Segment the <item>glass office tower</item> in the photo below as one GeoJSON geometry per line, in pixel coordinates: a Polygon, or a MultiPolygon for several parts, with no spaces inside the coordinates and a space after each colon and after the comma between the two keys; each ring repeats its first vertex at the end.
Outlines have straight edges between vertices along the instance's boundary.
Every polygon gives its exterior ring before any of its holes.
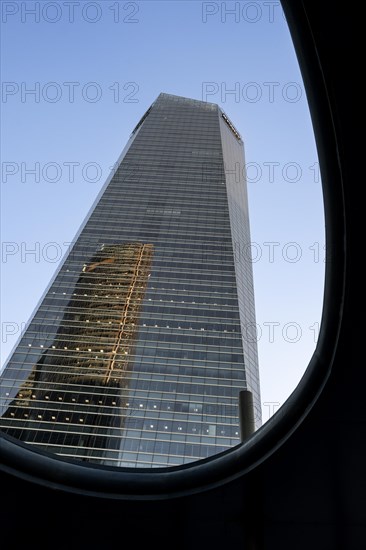
{"type": "Polygon", "coordinates": [[[256,427],[261,423],[259,382],[247,193],[244,171],[244,152],[242,139],[227,115],[215,104],[161,93],[138,123],[118,161],[116,171],[109,177],[10,358],[1,377],[0,431],[42,450],[71,458],[112,466],[158,467],[182,464],[214,455],[240,443],[238,392],[247,389],[253,394],[256,427]]]}

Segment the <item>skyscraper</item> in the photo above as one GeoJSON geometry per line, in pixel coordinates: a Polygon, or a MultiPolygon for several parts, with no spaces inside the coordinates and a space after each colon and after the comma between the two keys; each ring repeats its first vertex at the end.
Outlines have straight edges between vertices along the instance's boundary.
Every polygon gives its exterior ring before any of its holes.
{"type": "Polygon", "coordinates": [[[240,442],[238,394],[245,388],[253,393],[256,425],[260,425],[260,400],[252,267],[250,260],[250,234],[243,143],[240,135],[219,105],[161,93],[134,129],[113,173],[104,186],[9,360],[1,378],[0,430],[45,451],[90,462],[114,466],[155,467],[180,464],[207,457],[228,449],[240,442]]]}

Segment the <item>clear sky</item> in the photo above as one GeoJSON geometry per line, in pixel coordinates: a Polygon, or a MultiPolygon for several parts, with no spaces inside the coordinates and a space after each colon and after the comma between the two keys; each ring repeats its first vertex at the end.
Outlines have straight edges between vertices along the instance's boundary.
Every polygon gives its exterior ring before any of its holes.
{"type": "Polygon", "coordinates": [[[122,1],[59,1],[55,2],[2,2],[1,75],[1,197],[2,201],[1,238],[2,242],[1,281],[1,355],[3,364],[41,297],[79,227],[138,121],[160,92],[164,92],[219,103],[244,138],[247,168],[263,416],[264,421],[286,400],[302,376],[314,350],[322,310],[325,252],[323,204],[317,154],[306,96],[291,38],[279,2],[122,1]]]}

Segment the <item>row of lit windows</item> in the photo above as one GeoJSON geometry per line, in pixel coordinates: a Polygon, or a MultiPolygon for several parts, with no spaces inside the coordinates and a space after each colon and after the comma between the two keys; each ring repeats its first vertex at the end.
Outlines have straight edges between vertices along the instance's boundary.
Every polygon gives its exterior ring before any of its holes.
{"type": "Polygon", "coordinates": [[[200,423],[195,420],[187,423],[183,420],[172,421],[168,419],[151,418],[148,422],[142,418],[137,425],[137,420],[121,416],[120,418],[110,415],[102,416],[83,411],[56,411],[44,410],[36,411],[16,408],[16,412],[10,412],[9,417],[0,419],[0,430],[19,429],[30,432],[36,429],[51,434],[55,429],[55,433],[68,435],[77,434],[79,429],[83,429],[81,433],[105,438],[106,440],[121,439],[121,444],[128,440],[132,430],[141,430],[136,436],[139,440],[152,438],[153,432],[156,439],[167,439],[168,435],[172,440],[177,439],[177,434],[181,435],[183,440],[186,434],[195,434],[196,443],[207,441],[210,437],[214,437],[213,441],[216,441],[216,435],[222,438],[232,438],[238,434],[238,427],[228,424],[210,424],[200,423]],[[101,423],[95,425],[95,415],[97,415],[101,423]],[[121,427],[116,422],[121,422],[121,427]],[[47,425],[51,426],[47,431],[47,425]],[[113,432],[110,431],[113,426],[113,432]]]}
{"type": "MultiPolygon", "coordinates": [[[[215,348],[225,351],[237,351],[241,349],[242,343],[241,335],[237,333],[226,333],[220,336],[202,331],[198,332],[192,331],[182,333],[168,330],[165,328],[157,330],[152,330],[147,327],[142,325],[139,329],[138,339],[142,342],[158,342],[162,344],[167,343],[176,343],[180,346],[189,349],[210,349],[215,348]]],[[[110,324],[100,325],[97,323],[90,327],[78,326],[66,326],[64,322],[59,328],[58,325],[50,326],[40,325],[38,332],[36,326],[31,325],[27,335],[35,342],[38,337],[39,342],[53,339],[54,343],[66,341],[85,342],[92,343],[94,348],[100,342],[107,346],[115,343],[116,333],[119,327],[111,328],[110,324]]],[[[126,326],[123,331],[124,339],[134,338],[136,335],[136,329],[132,326],[126,326]]]]}
{"type": "MultiPolygon", "coordinates": [[[[129,352],[128,357],[123,356],[128,352],[116,354],[113,363],[113,370],[119,373],[124,371],[127,363],[132,366],[135,362],[134,371],[138,368],[140,372],[148,372],[152,370],[163,373],[174,373],[174,367],[181,367],[182,374],[188,374],[183,369],[194,369],[192,376],[202,376],[231,380],[243,378],[235,371],[230,369],[239,369],[239,365],[243,365],[243,356],[232,354],[225,354],[189,352],[194,356],[190,359],[178,357],[174,358],[174,353],[179,356],[181,352],[174,352],[174,350],[154,350],[147,348],[141,349],[141,355],[129,352]],[[238,357],[234,365],[232,361],[213,360],[198,359],[198,355],[238,357]],[[155,369],[150,368],[153,364],[155,369]],[[225,376],[225,369],[228,370],[225,376]]],[[[66,349],[47,350],[47,354],[42,357],[42,371],[46,372],[47,367],[50,373],[55,372],[72,374],[73,370],[75,375],[82,374],[88,375],[89,371],[98,370],[103,376],[110,364],[110,353],[97,350],[86,352],[68,349],[65,345],[66,349]]],[[[35,365],[30,356],[24,361],[24,365],[28,364],[35,365]]],[[[9,363],[8,368],[14,367],[17,363],[9,363]]],[[[123,373],[123,379],[127,378],[123,373]]],[[[5,373],[5,377],[10,375],[5,373]]]]}
{"type": "MultiPolygon", "coordinates": [[[[138,302],[144,305],[144,314],[145,319],[154,319],[157,313],[162,313],[161,319],[166,319],[170,316],[176,320],[184,320],[199,321],[201,317],[206,317],[206,322],[212,319],[235,319],[239,320],[239,314],[236,307],[216,307],[212,304],[197,304],[193,306],[187,303],[187,307],[182,305],[187,302],[175,303],[171,301],[163,303],[150,301],[148,298],[134,298],[128,302],[131,308],[137,306],[136,313],[138,316],[138,302]]],[[[113,294],[105,296],[103,300],[98,300],[91,295],[88,300],[74,299],[67,297],[63,298],[50,295],[46,296],[41,307],[56,308],[58,315],[60,311],[58,306],[63,305],[62,313],[74,316],[82,316],[82,320],[88,321],[102,318],[119,319],[121,315],[121,307],[124,301],[118,301],[113,294]]]]}
{"type": "MultiPolygon", "coordinates": [[[[241,387],[245,381],[244,369],[238,365],[234,368],[221,369],[214,366],[210,367],[193,367],[164,364],[154,364],[146,361],[138,366],[132,373],[123,371],[122,374],[116,367],[112,373],[112,383],[118,387],[129,384],[131,380],[144,380],[142,379],[161,381],[185,381],[195,384],[199,383],[215,385],[229,384],[241,387]]],[[[53,388],[59,385],[62,381],[57,382],[56,376],[70,376],[66,386],[71,392],[74,385],[80,389],[78,382],[72,379],[73,374],[77,377],[81,377],[85,371],[85,386],[104,390],[103,375],[99,387],[96,380],[89,384],[87,378],[91,371],[98,370],[103,374],[103,369],[94,363],[92,368],[81,366],[77,368],[72,366],[45,362],[42,366],[42,375],[38,380],[39,387],[53,388]]],[[[17,383],[33,372],[27,366],[34,367],[34,363],[25,361],[18,367],[17,363],[11,362],[4,373],[2,385],[5,390],[11,388],[13,382],[17,383]]],[[[40,367],[37,372],[40,373],[40,367]]]]}
{"type": "MultiPolygon", "coordinates": [[[[66,328],[51,327],[41,326],[39,332],[34,332],[34,328],[32,325],[27,333],[27,338],[33,342],[33,347],[38,338],[39,343],[52,340],[55,347],[61,347],[63,342],[72,348],[72,343],[79,344],[84,346],[92,344],[93,348],[103,345],[106,349],[111,346],[115,346],[116,336],[116,331],[106,330],[102,334],[98,327],[89,331],[83,331],[70,327],[69,332],[66,328]]],[[[227,339],[210,336],[203,338],[199,335],[168,333],[161,331],[150,331],[144,332],[140,330],[138,337],[139,342],[155,342],[163,345],[166,344],[177,343],[179,348],[192,349],[215,349],[225,352],[240,353],[242,348],[242,340],[239,334],[237,337],[229,333],[227,339]]],[[[133,328],[129,330],[124,330],[124,341],[128,342],[130,338],[136,338],[136,333],[133,328]]],[[[119,345],[123,347],[123,340],[119,345]]],[[[23,344],[28,343],[25,340],[23,344]]]]}
{"type": "MultiPolygon", "coordinates": [[[[225,333],[240,332],[241,330],[239,320],[202,318],[197,317],[177,315],[173,316],[169,313],[157,315],[152,313],[145,312],[143,316],[139,314],[140,320],[130,318],[129,322],[130,326],[138,326],[155,331],[157,329],[166,332],[166,329],[172,330],[185,331],[189,330],[194,334],[197,332],[208,332],[213,336],[219,336],[215,332],[225,333]]],[[[80,316],[80,310],[72,311],[68,314],[61,316],[59,309],[55,309],[50,306],[41,306],[35,317],[35,321],[41,324],[46,324],[52,326],[58,326],[61,319],[64,326],[71,325],[80,328],[79,333],[83,333],[87,334],[89,330],[95,330],[95,324],[105,325],[104,328],[113,330],[121,321],[121,313],[110,310],[97,311],[99,310],[89,311],[89,315],[84,313],[80,316]]]]}
{"type": "MultiPolygon", "coordinates": [[[[208,294],[215,298],[237,296],[237,289],[235,285],[229,285],[217,286],[213,285],[207,286],[200,282],[193,284],[189,281],[176,281],[172,282],[164,278],[154,279],[149,281],[148,292],[154,290],[171,292],[171,291],[184,293],[188,297],[193,294],[198,296],[197,298],[201,296],[205,298],[208,294]]],[[[71,284],[74,283],[76,289],[88,286],[90,292],[90,285],[94,288],[98,286],[103,288],[106,286],[101,283],[95,284],[95,282],[86,280],[80,281],[75,281],[75,275],[79,276],[79,272],[76,273],[64,268],[60,272],[56,282],[51,286],[49,293],[55,289],[66,287],[70,289],[71,284]]],[[[118,278],[115,278],[117,284],[121,282],[118,278]]]]}
{"type": "MultiPolygon", "coordinates": [[[[79,281],[83,285],[75,284],[71,290],[79,291],[71,294],[64,292],[55,292],[57,290],[61,291],[68,286],[53,286],[56,290],[50,290],[46,295],[47,299],[66,300],[70,308],[80,307],[84,303],[85,314],[91,310],[89,304],[94,306],[102,314],[100,306],[104,306],[106,316],[112,314],[108,305],[108,299],[114,300],[111,304],[118,314],[119,306],[123,305],[125,298],[126,286],[129,282],[128,276],[126,279],[115,278],[112,283],[107,281],[100,283],[90,278],[86,280],[79,281]],[[119,297],[119,302],[115,299],[119,297]]],[[[227,292],[223,292],[219,294],[213,294],[211,302],[205,296],[199,302],[199,299],[191,295],[196,291],[196,287],[189,281],[182,283],[179,281],[172,281],[175,286],[184,285],[190,287],[186,290],[181,290],[188,293],[176,296],[177,300],[169,299],[163,300],[154,296],[156,294],[145,289],[143,284],[135,289],[131,304],[138,305],[137,302],[143,302],[148,305],[154,306],[171,307],[172,311],[177,307],[183,307],[182,304],[190,304],[190,311],[194,314],[194,310],[217,311],[229,311],[238,310],[238,301],[231,300],[231,304],[220,304],[219,300],[221,297],[221,302],[225,302],[226,298],[220,296],[231,295],[227,292]]],[[[62,284],[67,283],[72,284],[72,275],[68,276],[62,275],[62,284]]],[[[244,305],[253,305],[254,302],[248,300],[244,305]]],[[[225,284],[224,289],[229,290],[230,286],[225,284]]],[[[170,281],[164,281],[167,285],[170,281]]],[[[75,310],[76,314],[81,311],[75,310]]],[[[152,279],[154,283],[158,282],[152,279]]],[[[167,298],[171,297],[167,294],[167,298]]]]}
{"type": "MultiPolygon", "coordinates": [[[[52,410],[52,401],[62,405],[62,411],[69,413],[82,410],[86,405],[91,412],[96,409],[100,415],[111,414],[115,417],[125,418],[127,414],[134,417],[134,421],[139,422],[145,418],[177,418],[189,420],[192,413],[202,415],[207,419],[231,424],[237,420],[237,394],[234,399],[220,398],[214,399],[210,396],[204,396],[203,401],[192,395],[195,399],[181,401],[177,400],[171,401],[168,394],[161,391],[153,392],[142,400],[139,396],[139,392],[135,390],[133,395],[128,387],[115,387],[68,383],[62,385],[55,382],[44,382],[40,380],[37,386],[37,390],[30,388],[19,389],[16,408],[19,402],[25,411],[29,406],[29,398],[32,403],[32,409],[39,410],[52,410]],[[47,409],[43,409],[45,400],[48,402],[47,409]],[[122,413],[120,414],[116,411],[116,405],[122,413]]],[[[15,396],[11,396],[11,387],[4,386],[4,404],[9,405],[13,400],[15,396]]],[[[61,411],[60,406],[56,410],[61,411]]]]}
{"type": "MultiPolygon", "coordinates": [[[[170,336],[163,337],[162,342],[178,343],[178,345],[170,344],[164,347],[173,347],[181,349],[182,345],[187,349],[205,349],[216,347],[231,349],[233,347],[240,347],[240,330],[239,321],[228,326],[227,324],[206,325],[206,328],[201,328],[198,320],[195,329],[190,328],[192,320],[167,320],[167,325],[158,325],[158,320],[144,318],[140,326],[139,338],[141,342],[146,340],[159,341],[159,334],[166,334],[170,336]],[[196,331],[218,339],[214,342],[213,340],[202,341],[196,331]],[[145,338],[145,335],[150,333],[157,336],[145,338]],[[180,338],[180,330],[187,337],[180,338]]],[[[46,341],[48,347],[53,339],[57,342],[84,342],[89,341],[94,350],[98,341],[108,343],[110,338],[113,340],[120,331],[121,323],[121,316],[114,318],[97,316],[90,312],[88,316],[84,314],[82,316],[74,315],[62,320],[62,326],[69,328],[62,333],[55,332],[59,325],[57,319],[51,320],[38,314],[37,319],[42,324],[38,330],[32,325],[32,330],[25,335],[22,340],[23,345],[31,344],[36,345],[46,341]]],[[[123,328],[121,345],[137,333],[138,324],[132,315],[123,328]]],[[[248,325],[248,330],[244,331],[243,338],[247,339],[255,337],[254,329],[248,325]]]]}
{"type": "MultiPolygon", "coordinates": [[[[114,397],[114,401],[118,402],[127,391],[129,396],[126,400],[126,406],[131,406],[132,410],[150,413],[154,409],[165,411],[169,411],[173,414],[181,414],[181,410],[174,412],[179,405],[190,402],[204,404],[204,414],[208,416],[209,406],[212,410],[212,419],[218,418],[218,408],[222,411],[224,406],[236,406],[238,402],[238,393],[241,389],[245,389],[245,385],[237,387],[231,396],[210,394],[194,395],[175,392],[151,391],[140,390],[136,386],[133,390],[125,385],[121,387],[117,380],[111,379],[112,387],[103,385],[99,386],[95,383],[91,384],[89,378],[84,385],[81,381],[74,383],[59,383],[40,380],[38,390],[28,388],[35,403],[37,402],[37,395],[45,397],[51,393],[55,396],[52,400],[58,402],[61,407],[76,406],[83,397],[90,400],[95,395],[100,400],[98,404],[106,408],[111,407],[113,402],[110,392],[119,392],[114,397]],[[105,405],[106,391],[109,401],[105,405]]],[[[5,392],[4,402],[8,405],[16,397],[11,395],[14,389],[4,387],[10,391],[5,392]]],[[[24,394],[27,388],[22,386],[19,392],[24,394]]],[[[13,380],[16,384],[20,382],[13,380]]]]}
{"type": "MultiPolygon", "coordinates": [[[[238,300],[234,298],[230,298],[226,296],[222,297],[217,295],[207,296],[196,294],[191,295],[186,293],[177,294],[169,293],[164,294],[159,291],[154,291],[148,289],[143,300],[151,302],[155,305],[158,304],[171,304],[169,303],[179,304],[183,303],[198,306],[206,306],[210,308],[217,306],[223,308],[231,308],[238,309],[238,300]]],[[[99,294],[107,291],[105,288],[97,286],[84,286],[79,283],[70,291],[66,285],[58,287],[54,286],[59,292],[54,291],[46,297],[54,297],[58,299],[65,295],[65,299],[70,299],[76,296],[78,300],[86,296],[105,298],[106,294],[99,294]],[[67,294],[62,291],[64,288],[68,290],[67,294]],[[98,292],[98,294],[90,294],[94,291],[98,292]],[[71,292],[75,290],[79,292],[71,292]]],[[[108,287],[109,296],[120,299],[120,303],[124,303],[125,297],[113,293],[122,291],[115,285],[112,289],[108,287]]]]}
{"type": "MultiPolygon", "coordinates": [[[[93,289],[89,288],[85,298],[68,296],[63,297],[55,294],[48,294],[44,300],[42,305],[52,311],[53,306],[66,302],[63,309],[64,312],[72,312],[76,315],[84,315],[88,319],[94,318],[94,320],[111,317],[118,318],[125,299],[123,294],[119,301],[114,289],[109,292],[111,293],[97,299],[94,293],[92,294],[93,289]]],[[[229,313],[238,311],[237,305],[233,306],[219,306],[215,303],[213,304],[201,303],[193,304],[188,300],[161,302],[140,294],[141,298],[133,296],[129,303],[133,307],[139,307],[139,303],[143,303],[147,313],[155,313],[159,307],[166,314],[172,314],[174,320],[180,319],[183,312],[187,311],[186,316],[193,320],[199,320],[198,317],[202,317],[202,312],[207,317],[207,321],[210,321],[210,317],[218,317],[223,319],[230,318],[239,318],[237,314],[233,316],[229,313]],[[186,304],[191,306],[186,311],[186,304]]],[[[155,318],[150,315],[146,315],[146,319],[155,318]]],[[[58,307],[55,311],[60,315],[60,310],[58,307]]]]}
{"type": "MultiPolygon", "coordinates": [[[[159,347],[160,348],[137,345],[133,352],[128,353],[128,358],[129,362],[133,361],[137,363],[146,363],[154,362],[161,363],[166,362],[172,365],[190,366],[194,367],[197,362],[200,363],[197,367],[213,366],[218,363],[224,368],[224,363],[228,363],[227,368],[234,363],[243,363],[243,355],[232,353],[222,353],[205,351],[174,349],[171,343],[172,349],[168,343],[165,348],[159,347]]],[[[77,360],[84,363],[90,361],[92,366],[96,359],[101,364],[110,362],[110,352],[89,347],[87,351],[77,348],[74,350],[65,345],[63,349],[56,349],[56,346],[52,346],[52,349],[47,350],[47,357],[52,357],[52,361],[49,359],[50,364],[54,364],[58,356],[60,362],[67,361],[74,364],[77,360]]],[[[116,366],[120,362],[125,363],[127,352],[122,351],[120,354],[116,353],[115,358],[116,366]]],[[[19,348],[20,352],[22,348],[20,344],[19,348]]]]}
{"type": "MultiPolygon", "coordinates": [[[[173,392],[177,392],[183,395],[197,396],[236,397],[238,389],[242,388],[244,381],[242,380],[207,378],[203,383],[199,384],[194,376],[183,383],[182,377],[175,378],[166,376],[164,380],[158,380],[153,376],[149,379],[144,379],[149,375],[128,377],[123,370],[120,379],[122,384],[131,389],[135,389],[137,393],[145,390],[151,392],[161,392],[166,393],[173,392]]],[[[84,376],[86,385],[90,378],[95,385],[100,381],[101,386],[105,378],[105,371],[96,365],[91,368],[84,367],[79,370],[68,365],[56,365],[50,367],[38,368],[37,374],[46,387],[52,387],[52,384],[65,384],[69,381],[77,385],[75,378],[82,380],[84,376]]],[[[116,364],[112,372],[113,383],[121,372],[116,364]]],[[[34,383],[30,380],[30,384],[34,383]]]]}
{"type": "MultiPolygon", "coordinates": [[[[237,429],[237,417],[227,419],[210,417],[198,412],[192,412],[188,414],[168,414],[159,411],[137,417],[138,412],[131,409],[125,409],[110,407],[110,412],[106,413],[108,407],[83,405],[78,403],[74,408],[61,407],[57,408],[37,406],[37,402],[32,401],[32,406],[23,406],[20,399],[15,405],[10,406],[6,414],[0,420],[2,426],[18,426],[27,428],[27,423],[36,420],[42,420],[45,425],[53,422],[58,424],[57,429],[62,430],[62,424],[69,423],[74,427],[83,422],[83,428],[92,428],[94,434],[109,435],[106,431],[112,425],[114,429],[113,437],[127,436],[131,434],[131,430],[139,430],[143,432],[153,430],[158,433],[167,431],[187,433],[192,432],[213,435],[217,433],[230,437],[234,436],[237,429]],[[122,413],[118,414],[119,409],[122,413]],[[96,418],[99,422],[95,423],[96,418]]],[[[141,433],[140,438],[151,438],[151,433],[141,433]]]]}
{"type": "MultiPolygon", "coordinates": [[[[198,331],[207,331],[236,332],[239,327],[239,317],[235,308],[218,311],[214,306],[210,305],[196,309],[191,309],[189,315],[184,315],[179,304],[168,307],[161,304],[161,312],[158,317],[156,307],[146,302],[146,308],[141,312],[139,306],[140,300],[134,300],[130,302],[130,307],[127,311],[128,316],[124,325],[131,327],[136,326],[152,329],[161,329],[169,334],[172,329],[184,330],[189,329],[193,335],[198,331]],[[203,320],[201,312],[205,315],[203,320]]],[[[41,326],[47,325],[52,326],[58,326],[61,319],[64,326],[80,327],[78,333],[86,333],[90,330],[115,331],[122,322],[123,310],[123,302],[114,301],[113,295],[109,301],[111,308],[106,301],[87,301],[83,303],[79,300],[71,301],[61,310],[56,306],[57,300],[48,300],[49,304],[43,304],[34,319],[35,323],[41,326]]],[[[219,336],[212,333],[214,337],[219,336]]]]}
{"type": "MultiPolygon", "coordinates": [[[[126,419],[126,417],[133,418],[133,422],[142,422],[145,418],[154,419],[161,418],[168,419],[186,420],[192,422],[197,422],[197,415],[201,416],[206,421],[233,424],[237,422],[238,403],[237,396],[220,398],[220,403],[211,403],[212,397],[205,396],[205,400],[201,401],[194,395],[190,402],[184,401],[159,400],[152,391],[152,397],[142,399],[139,395],[126,397],[124,403],[120,394],[110,395],[105,396],[106,386],[99,388],[101,393],[97,393],[98,387],[70,384],[70,391],[62,391],[50,388],[38,389],[36,395],[33,390],[28,388],[19,391],[19,395],[14,402],[14,397],[4,398],[4,406],[8,407],[9,411],[17,410],[26,412],[33,411],[51,411],[68,414],[83,412],[87,409],[87,413],[97,413],[99,418],[109,417],[126,419]],[[77,387],[87,391],[75,393],[77,387]],[[52,410],[53,403],[57,403],[57,408],[52,410]]],[[[122,393],[126,392],[131,393],[128,388],[122,388],[122,393]]],[[[109,392],[117,388],[107,388],[109,392]]]]}
{"type": "MultiPolygon", "coordinates": [[[[239,323],[230,324],[229,331],[226,324],[218,326],[217,324],[207,325],[202,329],[201,325],[196,323],[194,327],[182,327],[177,331],[178,326],[176,324],[155,326],[152,319],[149,324],[146,319],[141,319],[139,324],[129,323],[124,330],[127,337],[130,332],[134,333],[136,329],[132,327],[138,326],[139,334],[142,341],[146,334],[157,335],[157,339],[161,335],[162,341],[175,341],[207,345],[217,345],[223,347],[227,346],[238,345],[235,341],[239,340],[240,327],[239,323]]],[[[116,326],[120,324],[120,317],[112,321],[112,316],[100,316],[89,318],[89,323],[86,323],[86,317],[81,321],[74,314],[71,319],[63,318],[57,317],[58,313],[51,312],[38,312],[28,329],[27,333],[36,337],[32,341],[49,338],[55,336],[57,327],[63,328],[66,334],[73,332],[77,338],[81,335],[87,336],[91,334],[96,337],[102,340],[104,336],[108,337],[111,333],[115,334],[116,326]]]]}
{"type": "MultiPolygon", "coordinates": [[[[59,439],[59,443],[63,442],[67,445],[67,439],[71,436],[79,435],[93,437],[105,442],[105,446],[114,439],[118,439],[118,446],[124,450],[138,449],[143,443],[160,441],[173,442],[178,439],[176,434],[181,434],[183,441],[187,440],[187,434],[194,434],[190,438],[192,444],[197,445],[210,442],[217,444],[228,445],[227,438],[237,437],[239,433],[238,427],[227,425],[210,425],[193,422],[189,424],[179,421],[175,422],[151,420],[140,428],[140,433],[133,434],[134,437],[129,436],[131,429],[128,422],[126,427],[113,426],[113,433],[109,424],[96,426],[87,424],[88,417],[75,415],[71,417],[65,416],[59,423],[56,415],[32,414],[23,415],[23,418],[12,417],[3,420],[3,429],[21,429],[33,434],[34,440],[40,443],[59,439]],[[47,430],[47,425],[51,426],[47,430]],[[63,426],[65,431],[62,431],[63,426]]],[[[93,415],[89,415],[91,421],[93,415]]]]}
{"type": "MultiPolygon", "coordinates": [[[[240,326],[238,321],[234,322],[225,321],[219,323],[217,319],[213,320],[205,319],[179,318],[179,316],[172,317],[168,315],[154,317],[154,315],[148,316],[144,314],[144,319],[140,319],[140,326],[152,329],[162,329],[198,331],[207,331],[212,333],[217,332],[223,333],[240,332],[240,326]]],[[[62,323],[69,321],[73,324],[81,326],[86,323],[94,323],[101,319],[105,324],[109,318],[108,324],[112,325],[120,321],[120,317],[114,317],[109,310],[102,315],[95,318],[92,315],[90,319],[84,319],[78,322],[77,315],[73,314],[72,319],[63,319],[58,309],[53,310],[50,306],[44,307],[42,305],[36,315],[36,319],[40,321],[49,320],[57,321],[62,319],[62,323]]]]}
{"type": "MultiPolygon", "coordinates": [[[[182,302],[183,297],[185,302],[194,304],[238,307],[238,300],[227,295],[222,296],[213,292],[209,294],[203,293],[194,293],[188,290],[179,289],[174,292],[170,289],[160,288],[162,289],[155,289],[155,287],[148,287],[146,294],[155,302],[168,302],[172,301],[177,303],[182,302]]],[[[69,295],[71,298],[71,295],[83,296],[83,294],[91,292],[92,283],[84,283],[81,281],[75,284],[74,289],[70,289],[70,285],[58,284],[54,284],[52,288],[56,290],[49,291],[48,295],[53,294],[59,295],[62,294],[64,296],[69,295]],[[68,292],[61,292],[65,289],[68,292]],[[73,293],[72,290],[77,291],[73,293]]],[[[98,292],[105,292],[104,287],[98,283],[98,285],[94,285],[94,290],[98,292]]],[[[114,285],[113,293],[118,291],[118,285],[114,285]]]]}
{"type": "MultiPolygon", "coordinates": [[[[119,311],[127,304],[131,307],[139,307],[142,298],[133,297],[130,299],[122,295],[111,292],[106,295],[98,295],[85,293],[82,295],[75,293],[71,296],[49,295],[43,301],[43,306],[68,306],[68,309],[72,310],[76,308],[81,309],[87,317],[94,314],[102,314],[101,306],[107,306],[116,309],[117,305],[119,311]]],[[[222,313],[221,318],[227,317],[225,312],[238,310],[238,304],[228,305],[226,304],[220,305],[216,303],[207,304],[206,302],[199,302],[187,300],[176,301],[170,300],[165,301],[145,297],[143,301],[147,311],[152,312],[157,312],[170,310],[179,314],[183,313],[181,304],[186,304],[192,306],[190,310],[194,316],[198,309],[206,311],[208,316],[211,311],[216,311],[219,306],[222,313]]]]}
{"type": "Polygon", "coordinates": [[[48,411],[38,413],[33,411],[21,412],[18,408],[17,412],[11,412],[8,418],[1,418],[1,430],[21,429],[29,433],[37,431],[35,435],[40,443],[42,435],[49,434],[48,438],[76,435],[86,435],[110,442],[117,439],[122,448],[129,441],[131,446],[145,440],[171,440],[178,439],[185,440],[188,433],[197,436],[190,439],[198,444],[202,442],[217,442],[217,435],[222,439],[222,443],[227,444],[224,438],[231,438],[239,435],[237,426],[218,424],[203,424],[193,421],[188,423],[181,420],[175,421],[152,419],[143,421],[143,425],[137,425],[134,429],[130,419],[121,417],[122,426],[118,426],[115,416],[110,416],[102,418],[107,423],[94,425],[95,415],[82,413],[64,413],[48,411]]]}
{"type": "MultiPolygon", "coordinates": [[[[240,373],[240,369],[239,365],[242,364],[242,355],[237,354],[238,361],[235,364],[216,361],[200,360],[198,365],[196,361],[185,360],[178,358],[175,359],[171,356],[161,358],[149,355],[144,353],[146,349],[141,348],[142,352],[140,356],[130,353],[127,358],[123,352],[114,354],[117,365],[121,360],[123,364],[127,360],[135,363],[134,370],[138,369],[139,372],[154,372],[162,374],[180,374],[190,376],[204,376],[218,378],[236,379],[241,377],[236,370],[240,373]]],[[[49,365],[59,365],[68,360],[72,365],[77,361],[84,363],[88,362],[99,365],[103,369],[103,363],[110,361],[110,354],[96,351],[87,353],[79,350],[66,349],[57,349],[54,345],[52,349],[42,349],[38,352],[34,347],[24,347],[24,351],[22,354],[22,346],[19,346],[19,350],[14,357],[9,363],[7,368],[15,368],[17,363],[34,365],[42,356],[42,363],[44,366],[49,365]]],[[[231,357],[233,354],[225,354],[231,357]]],[[[210,355],[217,355],[216,352],[210,355]]],[[[171,350],[164,350],[168,352],[171,350]]]]}
{"type": "MultiPolygon", "coordinates": [[[[94,316],[98,317],[103,314],[103,308],[107,308],[105,312],[110,312],[110,308],[114,307],[116,317],[120,316],[125,302],[129,307],[129,312],[134,306],[138,307],[142,299],[133,297],[126,302],[126,297],[112,294],[101,297],[85,294],[87,298],[77,297],[66,297],[48,295],[43,302],[43,306],[62,307],[64,312],[74,312],[87,318],[94,316]],[[118,305],[118,310],[115,309],[118,305]]],[[[148,314],[159,313],[183,315],[193,318],[202,316],[219,318],[224,319],[239,319],[238,307],[221,306],[218,310],[217,304],[200,304],[184,301],[177,303],[172,300],[168,302],[159,302],[146,298],[143,300],[144,308],[144,314],[148,318],[148,314]],[[190,306],[188,309],[185,304],[190,306]]]]}

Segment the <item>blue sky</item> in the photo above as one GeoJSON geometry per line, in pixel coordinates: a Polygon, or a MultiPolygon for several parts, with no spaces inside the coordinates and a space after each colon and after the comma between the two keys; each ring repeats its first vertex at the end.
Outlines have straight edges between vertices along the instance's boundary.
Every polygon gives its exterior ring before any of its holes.
{"type": "Polygon", "coordinates": [[[300,379],[312,355],[321,318],[324,278],[324,216],[318,160],[306,95],[289,31],[278,2],[120,1],[2,2],[1,75],[2,251],[1,274],[2,364],[6,360],[68,247],[138,121],[161,91],[218,103],[232,120],[244,139],[246,156],[256,305],[263,416],[264,420],[285,401],[300,379]]]}

